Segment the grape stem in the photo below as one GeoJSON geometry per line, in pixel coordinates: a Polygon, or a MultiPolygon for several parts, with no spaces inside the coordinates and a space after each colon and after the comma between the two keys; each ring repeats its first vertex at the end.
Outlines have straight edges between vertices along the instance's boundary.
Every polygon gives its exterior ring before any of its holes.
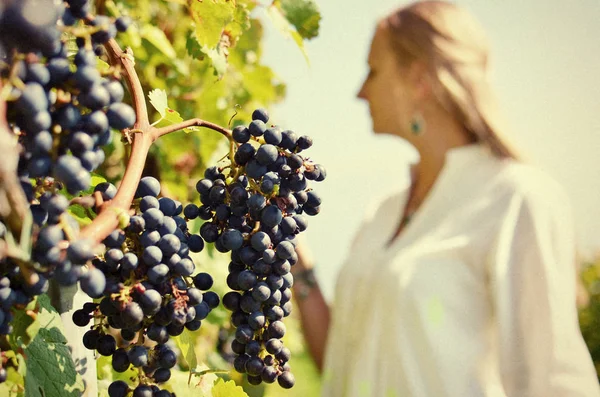
{"type": "Polygon", "coordinates": [[[218,125],[198,118],[194,118],[182,122],[159,128],[153,128],[152,134],[157,138],[167,134],[191,127],[203,127],[211,129],[220,133],[228,138],[232,137],[231,136],[231,131],[218,125]]]}

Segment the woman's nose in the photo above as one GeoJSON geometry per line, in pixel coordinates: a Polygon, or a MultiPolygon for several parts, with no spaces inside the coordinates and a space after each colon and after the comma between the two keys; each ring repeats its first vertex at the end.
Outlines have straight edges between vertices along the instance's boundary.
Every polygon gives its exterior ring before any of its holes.
{"type": "Polygon", "coordinates": [[[357,96],[359,99],[363,99],[366,100],[366,92],[365,85],[364,82],[360,89],[358,93],[357,92],[357,96]]]}

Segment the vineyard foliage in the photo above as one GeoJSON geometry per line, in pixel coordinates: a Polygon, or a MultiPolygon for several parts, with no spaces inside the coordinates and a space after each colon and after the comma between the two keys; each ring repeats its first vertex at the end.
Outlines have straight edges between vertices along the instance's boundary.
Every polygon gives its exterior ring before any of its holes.
{"type": "MultiPolygon", "coordinates": [[[[285,83],[278,79],[276,65],[268,66],[261,61],[265,24],[272,24],[308,59],[304,43],[318,36],[321,16],[313,0],[278,0],[261,2],[248,0],[97,0],[88,2],[91,15],[106,15],[113,21],[124,16],[132,21],[127,30],[117,35],[116,42],[124,51],[123,55],[134,67],[143,91],[151,125],[160,128],[199,118],[227,129],[250,124],[254,109],[271,107],[285,98],[285,83]]],[[[0,383],[0,396],[78,396],[85,393],[86,383],[80,374],[82,366],[94,367],[72,345],[71,334],[71,312],[61,315],[52,304],[57,299],[70,300],[75,290],[51,285],[48,294],[41,294],[28,304],[12,307],[12,330],[0,343],[2,366],[7,372],[6,382],[0,383]]],[[[298,321],[292,316],[286,321],[288,331],[283,339],[311,381],[297,385],[291,392],[272,385],[251,386],[242,375],[234,371],[231,345],[235,332],[230,322],[231,313],[220,305],[212,309],[198,330],[185,329],[171,340],[179,357],[178,364],[171,372],[171,379],[160,386],[178,396],[213,396],[226,397],[274,395],[314,395],[318,387],[316,372],[301,344],[298,321]]],[[[202,205],[195,184],[205,176],[205,171],[230,151],[230,141],[221,133],[191,125],[177,132],[161,135],[150,148],[141,174],[161,181],[160,197],[170,197],[180,203],[202,205]]],[[[74,194],[65,188],[60,192],[71,200],[67,211],[78,223],[76,230],[90,225],[99,216],[81,199],[93,195],[95,186],[110,183],[119,187],[128,166],[136,130],[123,132],[113,128],[113,139],[103,147],[104,161],[92,172],[89,187],[74,194]]],[[[210,290],[222,297],[229,289],[226,281],[229,256],[208,244],[202,252],[191,254],[198,271],[210,273],[215,281],[210,290]]],[[[143,370],[131,367],[125,372],[114,371],[110,356],[95,354],[98,395],[107,396],[109,386],[119,380],[128,380],[143,370]]],[[[77,52],[76,37],[85,37],[87,25],[82,22],[72,26],[59,25],[62,40],[66,43],[68,57],[72,62],[77,52]]],[[[105,52],[97,52],[97,68],[104,75],[119,75],[121,66],[105,52]]],[[[12,72],[3,82],[0,101],[12,101],[10,87],[22,88],[12,72]]],[[[6,233],[7,244],[27,252],[31,250],[31,240],[24,235],[12,242],[10,233],[6,233]]],[[[188,222],[189,232],[197,235],[203,222],[199,217],[188,222]]],[[[0,58],[7,60],[15,56],[13,49],[0,47],[0,58]]],[[[45,7],[54,1],[26,0],[23,4],[45,7]]],[[[135,99],[126,87],[123,102],[135,107],[135,99]]],[[[30,214],[23,218],[22,230],[30,230],[33,221],[30,214]]],[[[0,14],[11,6],[15,1],[0,2],[0,14]]],[[[65,8],[86,1],[69,1],[62,4],[65,8]]],[[[119,212],[120,228],[129,217],[119,212]]]]}

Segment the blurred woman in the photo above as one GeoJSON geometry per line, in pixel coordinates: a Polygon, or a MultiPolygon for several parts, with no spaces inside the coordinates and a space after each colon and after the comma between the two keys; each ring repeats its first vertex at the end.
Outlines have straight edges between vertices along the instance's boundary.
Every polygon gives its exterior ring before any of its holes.
{"type": "Polygon", "coordinates": [[[368,103],[375,133],[393,134],[413,144],[421,159],[413,168],[411,186],[368,210],[337,281],[334,305],[330,312],[312,275],[313,260],[301,246],[300,260],[293,270],[304,333],[317,365],[323,369],[323,396],[417,396],[600,397],[600,390],[590,356],[579,330],[575,300],[576,292],[575,242],[570,208],[565,192],[552,178],[522,160],[505,136],[488,79],[488,48],[482,28],[469,14],[455,5],[441,1],[422,1],[399,9],[377,24],[368,59],[370,71],[358,95],[368,103]]]}

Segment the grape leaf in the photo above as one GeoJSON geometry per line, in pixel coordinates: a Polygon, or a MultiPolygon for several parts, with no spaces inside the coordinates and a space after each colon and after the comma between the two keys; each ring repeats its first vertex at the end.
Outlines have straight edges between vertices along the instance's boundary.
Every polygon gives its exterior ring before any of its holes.
{"type": "Polygon", "coordinates": [[[32,300],[26,307],[24,310],[19,309],[14,311],[14,318],[12,322],[13,330],[9,335],[9,341],[14,351],[21,347],[28,345],[37,334],[39,330],[40,323],[35,321],[36,314],[33,312],[36,307],[36,300],[32,300]]]}
{"type": "Polygon", "coordinates": [[[232,379],[226,382],[220,377],[215,383],[212,390],[212,397],[246,397],[248,396],[244,391],[242,387],[237,385],[232,379]]]}
{"type": "Polygon", "coordinates": [[[281,0],[280,2],[282,10],[287,20],[295,27],[297,32],[305,39],[312,39],[318,35],[319,31],[321,16],[317,5],[314,0],[281,0]]]}
{"type": "Polygon", "coordinates": [[[204,59],[204,55],[201,48],[200,44],[195,35],[195,31],[192,25],[192,30],[190,31],[186,40],[186,47],[187,53],[191,56],[196,59],[202,60],[204,59]]]}
{"type": "Polygon", "coordinates": [[[155,89],[150,91],[148,95],[151,104],[158,112],[162,118],[164,118],[168,107],[167,99],[167,95],[166,91],[159,89],[155,89]]]}
{"type": "Polygon", "coordinates": [[[141,37],[145,39],[153,45],[169,59],[176,59],[177,55],[171,43],[166,36],[164,32],[157,27],[149,24],[144,24],[140,32],[141,37]]]}
{"type": "Polygon", "coordinates": [[[84,384],[73,363],[69,349],[66,344],[67,340],[64,335],[64,330],[60,316],[52,306],[48,295],[40,295],[36,303],[38,310],[35,325],[37,332],[29,344],[24,349],[24,355],[28,359],[21,362],[27,368],[25,373],[25,397],[47,397],[80,396],[84,390],[84,384]]]}
{"type": "Polygon", "coordinates": [[[243,34],[250,29],[251,25],[250,20],[250,12],[245,4],[237,3],[234,14],[233,20],[227,25],[225,29],[229,36],[231,41],[231,46],[234,47],[238,39],[243,34]]]}
{"type": "MultiPolygon", "coordinates": [[[[168,107],[167,99],[167,95],[165,91],[160,89],[153,89],[148,95],[151,103],[154,108],[158,111],[161,116],[159,120],[155,122],[155,127],[161,127],[179,123],[183,121],[183,119],[180,114],[176,111],[168,107]]],[[[188,127],[183,130],[188,133],[198,129],[198,127],[188,127]]]]}
{"type": "Polygon", "coordinates": [[[227,67],[227,62],[229,43],[226,35],[222,37],[226,40],[215,49],[210,49],[205,51],[209,58],[211,59],[215,72],[219,79],[225,74],[227,67]]]}
{"type": "Polygon", "coordinates": [[[189,366],[190,370],[193,370],[198,366],[196,354],[194,348],[194,339],[189,330],[185,329],[183,333],[173,338],[189,366]]]}
{"type": "Polygon", "coordinates": [[[202,59],[204,54],[208,56],[218,78],[222,78],[227,68],[227,60],[230,48],[234,46],[242,34],[251,27],[248,6],[242,3],[224,0],[194,2],[190,7],[191,15],[195,22],[192,33],[186,43],[186,48],[189,54],[198,59],[202,59]],[[192,37],[198,45],[191,44],[192,37]]]}
{"type": "Polygon", "coordinates": [[[195,35],[201,47],[205,47],[208,49],[212,49],[216,48],[220,41],[223,32],[226,26],[234,19],[235,3],[227,0],[207,0],[205,1],[194,1],[190,7],[191,15],[195,22],[195,35]]]}
{"type": "Polygon", "coordinates": [[[281,9],[277,6],[277,2],[268,7],[267,14],[277,29],[287,38],[292,38],[297,45],[300,50],[305,58],[306,62],[309,63],[308,55],[305,48],[302,36],[294,29],[290,25],[290,24],[283,14],[281,9]]]}

